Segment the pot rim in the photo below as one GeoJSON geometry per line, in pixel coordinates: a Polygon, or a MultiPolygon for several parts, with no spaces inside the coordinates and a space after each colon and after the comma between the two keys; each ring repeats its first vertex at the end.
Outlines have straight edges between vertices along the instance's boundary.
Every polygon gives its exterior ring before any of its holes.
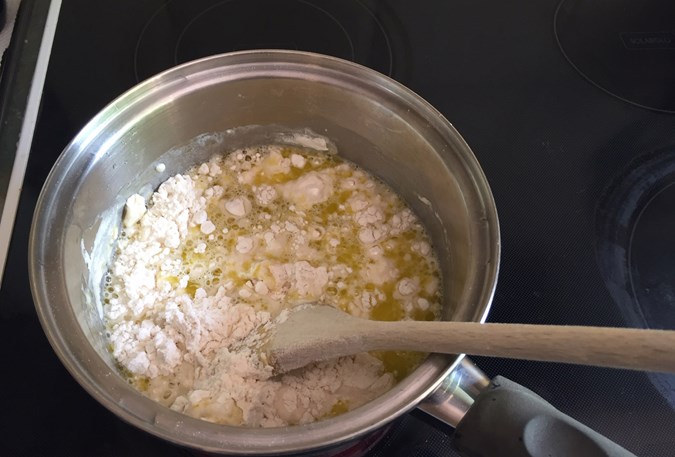
{"type": "Polygon", "coordinates": [[[47,178],[37,202],[31,229],[28,253],[30,285],[39,319],[49,341],[62,363],[86,391],[117,416],[141,429],[168,441],[210,452],[246,455],[282,455],[340,444],[372,432],[410,410],[430,394],[459,363],[463,355],[454,356],[432,355],[411,375],[400,382],[390,391],[361,407],[336,417],[304,425],[276,428],[250,428],[219,425],[193,418],[166,408],[145,397],[119,377],[113,389],[103,390],[97,379],[111,375],[110,368],[90,344],[83,348],[74,347],[87,338],[79,328],[81,335],[64,335],[59,330],[59,321],[76,318],[71,305],[53,302],[68,299],[58,287],[48,281],[45,260],[51,232],[51,214],[62,177],[78,157],[78,151],[83,148],[114,119],[143,106],[146,98],[158,92],[187,91],[196,84],[207,84],[207,79],[220,75],[220,80],[234,79],[231,74],[234,68],[250,78],[264,70],[278,77],[287,77],[310,71],[347,78],[350,85],[367,88],[401,100],[411,109],[422,115],[447,143],[459,149],[473,182],[485,220],[483,237],[487,240],[484,283],[475,304],[474,320],[484,322],[487,317],[496,286],[500,254],[499,224],[493,197],[484,174],[470,148],[444,116],[414,92],[390,78],[364,66],[337,58],[308,52],[277,50],[254,50],[215,55],[189,62],[167,70],[131,88],[100,111],[78,134],[58,158],[47,178]],[[97,366],[93,372],[78,361],[78,354],[97,366]]]}

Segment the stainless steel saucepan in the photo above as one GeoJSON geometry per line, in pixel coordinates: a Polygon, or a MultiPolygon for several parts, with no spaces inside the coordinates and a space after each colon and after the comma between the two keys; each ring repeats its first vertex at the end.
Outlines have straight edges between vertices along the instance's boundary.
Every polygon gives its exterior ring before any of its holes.
{"type": "MultiPolygon", "coordinates": [[[[291,51],[251,51],[211,57],[182,65],[143,82],[116,99],[86,125],[60,156],[45,184],[36,208],[30,240],[29,264],[32,292],[41,323],[56,353],[75,379],[98,401],[122,419],[163,439],[208,452],[238,455],[332,455],[349,448],[360,438],[377,436],[377,431],[416,406],[455,426],[464,418],[476,395],[501,391],[505,383],[489,382],[476,367],[461,356],[431,355],[418,369],[383,396],[349,413],[308,425],[266,429],[223,426],[193,419],[164,407],[138,393],[119,373],[107,348],[100,304],[100,288],[126,198],[136,192],[151,192],[165,179],[227,148],[267,141],[281,133],[310,131],[330,139],[343,157],[365,168],[392,186],[425,222],[440,259],[444,297],[443,320],[482,321],[486,318],[497,280],[500,250],[497,212],[488,184],[471,150],[448,121],[424,100],[397,82],[362,66],[327,56],[291,51]]],[[[462,432],[468,439],[459,444],[471,452],[470,434],[462,432]]],[[[520,448],[528,445],[521,435],[520,448]]]]}

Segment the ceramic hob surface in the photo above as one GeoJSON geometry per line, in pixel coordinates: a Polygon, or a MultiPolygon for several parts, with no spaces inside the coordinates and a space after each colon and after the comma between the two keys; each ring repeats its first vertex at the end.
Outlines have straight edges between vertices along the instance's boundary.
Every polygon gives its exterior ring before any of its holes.
{"type": "MultiPolygon", "coordinates": [[[[512,1],[362,0],[98,1],[62,0],[0,295],[0,357],[4,365],[1,384],[5,393],[0,421],[0,454],[11,456],[170,456],[190,453],[127,425],[92,399],[66,372],[49,345],[40,327],[30,294],[26,256],[31,217],[40,189],[54,161],[80,128],[106,104],[139,81],[179,63],[215,53],[258,48],[299,49],[329,54],[358,62],[393,77],[425,98],[450,120],[472,148],[488,177],[499,211],[502,239],[501,271],[489,322],[626,326],[675,329],[675,192],[674,37],[672,1],[599,1],[517,0],[512,1]]],[[[675,376],[555,364],[476,358],[477,364],[490,376],[501,374],[531,389],[562,410],[642,457],[672,456],[675,443],[675,376]]],[[[396,422],[366,455],[374,457],[456,456],[451,445],[452,429],[415,411],[396,422]]]]}

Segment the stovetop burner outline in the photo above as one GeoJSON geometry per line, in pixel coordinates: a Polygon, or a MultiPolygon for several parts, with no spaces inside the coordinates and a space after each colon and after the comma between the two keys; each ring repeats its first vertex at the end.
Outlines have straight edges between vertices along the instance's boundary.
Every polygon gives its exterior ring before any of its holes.
{"type": "MultiPolygon", "coordinates": [[[[178,65],[179,61],[178,53],[181,43],[186,32],[190,27],[193,24],[200,18],[209,12],[223,5],[238,0],[224,0],[208,7],[189,21],[185,26],[178,36],[176,45],[174,49],[174,64],[178,65]]],[[[305,0],[293,0],[299,3],[306,5],[311,8],[318,10],[334,21],[335,23],[342,31],[349,44],[350,52],[349,60],[354,60],[355,56],[354,44],[348,33],[342,24],[329,12],[324,9],[305,0]]],[[[385,40],[386,38],[386,34],[384,34],[385,40]]],[[[299,50],[297,46],[295,50],[299,50]]]]}
{"type": "MultiPolygon", "coordinates": [[[[553,21],[553,31],[558,48],[567,61],[575,71],[587,81],[608,95],[631,105],[657,112],[671,114],[675,114],[675,93],[671,92],[670,99],[668,108],[653,106],[648,103],[644,103],[638,100],[645,95],[631,93],[627,95],[622,95],[607,88],[607,81],[597,82],[598,77],[592,77],[588,72],[581,68],[584,64],[575,63],[575,59],[570,54],[570,49],[567,50],[561,39],[561,31],[559,27],[559,20],[561,16],[563,6],[569,0],[561,0],[555,10],[553,21]]],[[[675,59],[675,29],[671,30],[659,30],[653,31],[646,31],[628,30],[621,33],[621,40],[625,49],[633,49],[634,52],[649,50],[665,50],[673,53],[673,59],[675,59]],[[652,37],[649,39],[655,39],[657,35],[664,35],[668,35],[671,42],[668,46],[661,46],[649,45],[632,47],[627,44],[627,40],[632,36],[642,35],[652,37]]],[[[605,51],[602,56],[609,55],[605,51]]],[[[673,68],[675,71],[675,64],[673,68]]]]}
{"type": "MultiPolygon", "coordinates": [[[[159,51],[167,55],[158,58],[165,60],[158,65],[155,61],[144,65],[152,67],[150,71],[143,69],[141,55],[154,27],[158,27],[157,22],[171,4],[182,5],[174,0],[168,0],[155,10],[144,25],[134,48],[133,69],[136,80],[140,81],[181,63],[215,53],[228,52],[250,49],[263,49],[268,48],[302,50],[327,54],[353,61],[373,68],[389,76],[393,76],[395,65],[395,58],[389,33],[396,33],[388,30],[377,14],[388,14],[385,8],[376,13],[361,0],[353,0],[335,3],[335,10],[329,10],[320,1],[316,2],[305,0],[285,0],[289,6],[300,5],[308,11],[320,13],[319,18],[334,24],[328,33],[339,31],[339,40],[325,39],[325,36],[315,40],[309,45],[305,42],[298,42],[283,36],[278,39],[257,41],[255,36],[249,43],[235,43],[224,37],[222,42],[213,41],[223,50],[192,56],[180,56],[185,50],[186,37],[197,22],[205,18],[219,8],[226,6],[237,7],[238,0],[225,0],[209,5],[186,18],[186,22],[171,25],[175,28],[169,32],[162,30],[165,36],[160,39],[166,42],[167,49],[159,51]],[[358,39],[355,33],[363,30],[353,18],[360,15],[373,33],[374,38],[366,41],[358,39]],[[335,46],[343,47],[336,51],[335,46]],[[321,43],[318,49],[315,43],[321,43]],[[367,51],[364,56],[361,51],[367,51]]],[[[258,0],[259,6],[264,7],[265,0],[258,0]]],[[[247,2],[245,8],[251,8],[251,2],[247,2]]],[[[282,3],[272,3],[276,7],[282,3]]],[[[155,47],[157,42],[149,43],[155,47]]]]}
{"type": "MultiPolygon", "coordinates": [[[[612,181],[601,197],[596,216],[597,243],[596,252],[601,275],[610,294],[618,306],[628,325],[634,327],[675,329],[669,310],[673,301],[672,284],[657,284],[668,270],[675,270],[667,254],[671,249],[665,248],[658,258],[649,253],[646,264],[644,249],[659,249],[658,236],[667,236],[670,212],[664,212],[664,208],[658,208],[655,214],[652,207],[657,201],[667,199],[660,205],[672,206],[675,201],[675,146],[657,150],[643,155],[630,162],[623,172],[612,181]],[[655,227],[659,233],[649,233],[655,227]],[[645,275],[645,266],[650,268],[645,275]]],[[[669,404],[675,408],[675,375],[659,373],[647,373],[648,378],[669,404]]]]}

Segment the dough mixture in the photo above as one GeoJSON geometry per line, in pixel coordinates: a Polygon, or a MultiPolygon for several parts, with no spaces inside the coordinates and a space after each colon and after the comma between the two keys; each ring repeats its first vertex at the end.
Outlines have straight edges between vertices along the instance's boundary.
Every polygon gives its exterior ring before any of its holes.
{"type": "Polygon", "coordinates": [[[128,198],[116,252],[105,282],[104,311],[112,354],[131,383],[145,395],[177,411],[214,423],[269,427],[308,423],[351,410],[386,392],[421,361],[423,355],[397,352],[367,353],[319,363],[276,377],[242,341],[256,328],[271,321],[284,310],[307,302],[319,302],[338,307],[356,316],[381,320],[437,320],[440,310],[440,275],[430,242],[419,220],[392,190],[362,170],[332,154],[294,147],[269,145],[229,153],[166,180],[147,201],[139,194],[128,198]]]}

